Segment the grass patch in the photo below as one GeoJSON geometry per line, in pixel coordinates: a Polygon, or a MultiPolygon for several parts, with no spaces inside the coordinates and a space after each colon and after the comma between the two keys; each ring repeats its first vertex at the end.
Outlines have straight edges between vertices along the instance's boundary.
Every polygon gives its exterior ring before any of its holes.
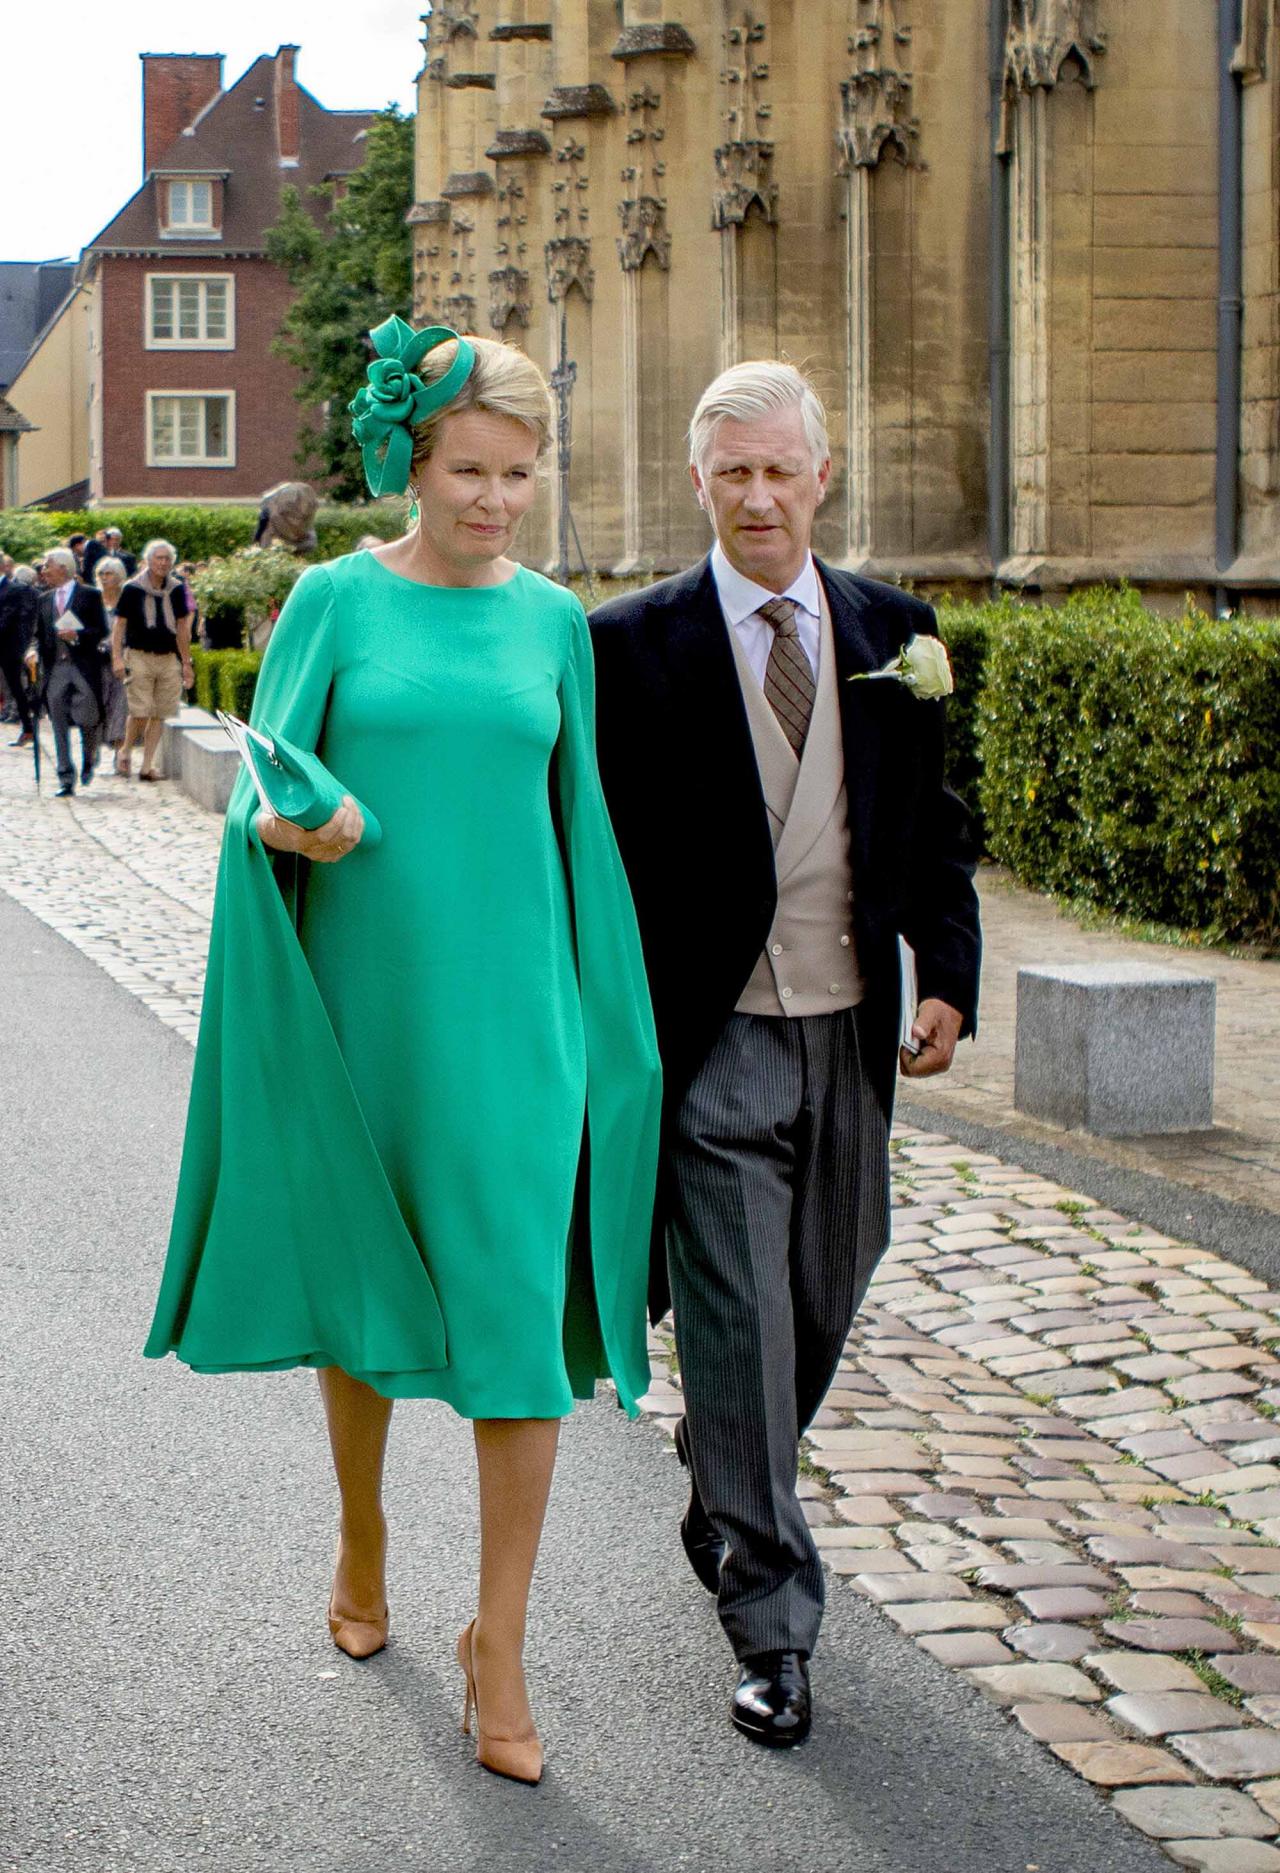
{"type": "Polygon", "coordinates": [[[819,1466],[805,1448],[801,1445],[798,1455],[798,1475],[818,1483],[821,1487],[830,1487],[830,1471],[819,1466]]]}
{"type": "Polygon", "coordinates": [[[1237,1687],[1231,1684],[1216,1667],[1211,1664],[1201,1650],[1187,1650],[1173,1655],[1193,1671],[1209,1692],[1234,1708],[1242,1708],[1245,1694],[1237,1687]]]}

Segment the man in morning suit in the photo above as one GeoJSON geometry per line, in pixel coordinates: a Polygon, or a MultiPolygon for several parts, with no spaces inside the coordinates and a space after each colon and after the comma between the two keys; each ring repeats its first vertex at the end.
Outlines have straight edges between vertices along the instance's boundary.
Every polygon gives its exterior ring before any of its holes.
{"type": "Polygon", "coordinates": [[[28,664],[38,669],[42,703],[47,709],[54,734],[60,798],[75,792],[76,770],[71,744],[71,727],[79,728],[81,740],[80,781],[87,786],[93,778],[102,718],[102,659],[100,647],[108,630],[101,592],[78,579],[75,556],[70,548],[53,548],[45,557],[44,572],[47,590],[40,596],[35,639],[27,654],[28,664]]]}
{"type": "Polygon", "coordinates": [[[740,1670],[730,1714],[737,1729],[767,1746],[800,1743],[810,1728],[809,1671],[823,1608],[823,1568],[796,1496],[798,1441],[826,1394],[859,1303],[889,1236],[888,1140],[896,1070],[914,1078],[943,1071],[976,1018],[980,933],[967,814],[943,782],[943,709],[897,680],[850,681],[890,664],[913,636],[935,632],[931,608],[900,590],[829,567],[811,555],[811,529],[831,472],[824,413],[811,384],[788,364],[736,365],[705,391],[691,423],[691,480],[717,536],[710,556],[690,571],[602,605],[591,618],[597,668],[599,753],[606,794],[639,915],[667,1087],[651,1311],[658,1319],[672,1298],[686,1409],[676,1440],[692,1484],[681,1536],[696,1574],[713,1593],[740,1670]],[[919,1054],[900,1048],[900,934],[915,952],[920,997],[911,1030],[919,1054]]]}
{"type": "Polygon", "coordinates": [[[25,568],[21,579],[15,576],[15,563],[9,555],[0,555],[0,675],[11,698],[20,724],[20,733],[11,746],[29,746],[34,739],[34,721],[24,673],[24,661],[34,634],[38,594],[33,585],[26,582],[31,576],[29,568],[25,568]]]}

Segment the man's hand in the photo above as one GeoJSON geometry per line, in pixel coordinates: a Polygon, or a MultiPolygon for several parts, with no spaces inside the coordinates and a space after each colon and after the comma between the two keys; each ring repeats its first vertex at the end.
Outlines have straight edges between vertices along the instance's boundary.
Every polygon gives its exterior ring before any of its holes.
{"type": "Polygon", "coordinates": [[[935,998],[922,1001],[918,1006],[911,1030],[913,1038],[921,1042],[921,1051],[914,1056],[904,1048],[900,1048],[900,1069],[903,1076],[911,1078],[925,1077],[944,1072],[950,1067],[963,1022],[962,1015],[943,1001],[935,998]]]}
{"type": "Polygon", "coordinates": [[[59,626],[57,634],[61,640],[69,644],[74,643],[79,634],[77,627],[73,626],[59,626]]]}

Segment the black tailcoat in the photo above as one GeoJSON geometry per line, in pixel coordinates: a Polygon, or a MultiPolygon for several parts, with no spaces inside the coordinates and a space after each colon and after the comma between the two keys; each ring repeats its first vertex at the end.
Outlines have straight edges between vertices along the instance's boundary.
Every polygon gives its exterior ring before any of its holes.
{"type": "MultiPolygon", "coordinates": [[[[636,905],[662,1053],[668,1120],[733,1010],[764,947],[778,901],[773,843],[739,677],[708,558],[687,572],[607,602],[590,615],[597,673],[599,758],[606,796],[636,905]]],[[[975,1032],[981,943],[971,826],[962,802],[943,784],[944,706],[919,700],[898,680],[846,680],[885,667],[913,634],[937,634],[932,608],[901,590],[817,563],[831,611],[839,684],[858,963],[867,989],[858,1019],[866,1066],[887,1117],[892,1115],[900,1024],[899,934],[915,951],[920,998],[939,997],[962,1014],[964,1034],[975,1032]]],[[[665,1208],[661,1180],[654,1261],[654,1308],[665,1306],[665,1263],[660,1247],[665,1208]]]]}
{"type": "MultiPolygon", "coordinates": [[[[75,641],[68,645],[72,659],[88,683],[101,708],[102,701],[102,657],[99,649],[109,632],[103,598],[96,587],[76,579],[66,608],[73,612],[83,627],[75,641]]],[[[40,594],[35,639],[39,659],[42,698],[59,649],[58,627],[60,620],[55,591],[50,589],[40,594]]]]}

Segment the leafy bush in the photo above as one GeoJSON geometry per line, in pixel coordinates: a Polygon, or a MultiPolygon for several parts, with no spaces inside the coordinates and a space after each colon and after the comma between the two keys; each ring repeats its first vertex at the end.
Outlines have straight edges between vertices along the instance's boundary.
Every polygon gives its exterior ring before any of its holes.
{"type": "Polygon", "coordinates": [[[321,505],[314,522],[318,541],[317,558],[327,560],[354,551],[358,540],[366,534],[373,534],[384,540],[396,539],[406,531],[407,501],[404,497],[396,497],[364,505],[321,505]]]}
{"type": "MultiPolygon", "coordinates": [[[[0,509],[0,548],[20,560],[30,560],[76,531],[90,536],[109,523],[120,527],[126,548],[136,554],[152,538],[166,538],[176,546],[179,560],[202,561],[231,555],[251,545],[257,521],[258,505],[201,506],[194,504],[110,506],[84,511],[0,509]]],[[[407,503],[403,498],[351,505],[323,504],[316,514],[317,558],[328,559],[353,550],[358,539],[368,532],[390,540],[404,532],[407,503]]]]}
{"type": "Polygon", "coordinates": [[[261,652],[244,650],[213,653],[217,658],[217,691],[218,707],[244,719],[249,717],[263,656],[261,652]]]}
{"type": "Polygon", "coordinates": [[[982,759],[979,744],[979,703],[985,675],[989,637],[994,622],[1015,608],[1012,600],[1004,599],[995,604],[943,603],[937,609],[939,635],[948,649],[956,688],[946,705],[946,779],[972,813],[978,850],[985,850],[986,834],[980,794],[982,759]]]}
{"type": "Polygon", "coordinates": [[[212,651],[196,648],[191,652],[195,675],[195,703],[210,714],[221,708],[246,720],[250,713],[262,660],[262,652],[229,650],[212,651]]]}
{"type": "Polygon", "coordinates": [[[11,554],[18,563],[29,563],[58,543],[63,536],[50,517],[35,510],[6,509],[0,511],[0,550],[11,554]]]}
{"type": "Polygon", "coordinates": [[[208,713],[213,713],[218,705],[216,701],[216,659],[228,653],[207,650],[193,644],[190,654],[194,672],[194,705],[208,713]]]}
{"type": "Polygon", "coordinates": [[[192,582],[200,606],[207,616],[227,616],[237,612],[251,620],[264,618],[283,603],[305,567],[306,561],[283,548],[257,549],[251,547],[228,557],[212,559],[195,571],[192,582]]]}
{"type": "Polygon", "coordinates": [[[1147,613],[1135,591],[1123,589],[1083,592],[1056,610],[1009,605],[993,623],[981,702],[982,796],[992,853],[1033,887],[1083,897],[1121,914],[1201,931],[1213,940],[1280,939],[1280,620],[1211,619],[1194,608],[1174,622],[1147,613]]]}

